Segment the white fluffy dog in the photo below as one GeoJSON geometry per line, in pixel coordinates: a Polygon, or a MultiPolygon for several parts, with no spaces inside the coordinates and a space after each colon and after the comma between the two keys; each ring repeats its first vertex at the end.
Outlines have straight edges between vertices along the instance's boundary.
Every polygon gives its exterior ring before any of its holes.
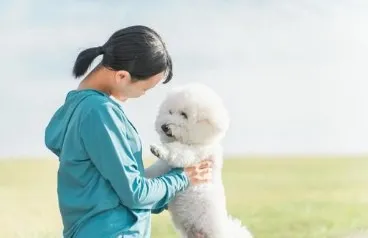
{"type": "Polygon", "coordinates": [[[207,238],[252,238],[250,232],[237,220],[230,217],[227,212],[225,194],[222,179],[222,171],[223,159],[221,141],[227,131],[229,124],[228,114],[219,96],[210,88],[202,84],[189,84],[180,88],[174,89],[161,104],[155,123],[156,131],[160,134],[161,145],[151,144],[151,152],[159,159],[150,167],[146,171],[146,177],[156,177],[166,172],[172,167],[183,167],[190,166],[212,156],[213,161],[212,182],[189,187],[184,191],[178,194],[169,204],[168,209],[175,227],[180,232],[182,237],[189,238],[194,238],[196,233],[200,232],[207,238]]]}

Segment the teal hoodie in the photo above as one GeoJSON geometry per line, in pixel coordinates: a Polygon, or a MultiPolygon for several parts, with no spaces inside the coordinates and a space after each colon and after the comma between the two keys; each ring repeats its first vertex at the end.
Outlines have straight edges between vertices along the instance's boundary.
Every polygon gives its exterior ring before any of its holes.
{"type": "Polygon", "coordinates": [[[142,148],[139,136],[135,128],[125,115],[121,104],[117,103],[107,95],[99,91],[87,89],[87,90],[73,90],[68,93],[64,104],[55,112],[45,130],[45,144],[59,159],[59,166],[57,176],[57,192],[60,211],[64,228],[63,232],[64,238],[102,238],[133,237],[146,238],[150,237],[151,225],[151,213],[158,213],[162,211],[173,197],[188,186],[188,179],[181,168],[174,169],[162,176],[150,179],[144,177],[144,167],[142,159],[142,148]]]}

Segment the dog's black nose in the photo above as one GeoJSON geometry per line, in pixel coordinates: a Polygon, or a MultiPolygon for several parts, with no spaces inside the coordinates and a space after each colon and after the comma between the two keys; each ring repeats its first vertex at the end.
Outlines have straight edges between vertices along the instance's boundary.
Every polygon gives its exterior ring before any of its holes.
{"type": "Polygon", "coordinates": [[[167,124],[163,124],[161,127],[161,128],[163,131],[163,132],[167,133],[169,130],[169,128],[167,124]]]}

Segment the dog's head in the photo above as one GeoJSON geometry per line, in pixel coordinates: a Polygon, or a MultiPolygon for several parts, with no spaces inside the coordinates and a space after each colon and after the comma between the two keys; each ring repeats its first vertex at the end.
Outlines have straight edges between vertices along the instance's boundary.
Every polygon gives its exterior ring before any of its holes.
{"type": "Polygon", "coordinates": [[[161,140],[164,142],[178,141],[185,144],[209,144],[221,139],[225,134],[229,126],[229,119],[227,110],[226,110],[220,97],[210,88],[202,84],[195,83],[197,84],[189,84],[179,88],[174,89],[169,93],[160,106],[158,115],[157,115],[155,123],[156,130],[160,136],[161,140]]]}

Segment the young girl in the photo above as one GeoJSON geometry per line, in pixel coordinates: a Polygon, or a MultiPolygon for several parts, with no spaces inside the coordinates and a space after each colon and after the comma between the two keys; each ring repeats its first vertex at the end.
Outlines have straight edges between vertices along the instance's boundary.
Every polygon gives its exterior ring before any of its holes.
{"type": "Polygon", "coordinates": [[[150,28],[143,26],[131,26],[115,32],[103,46],[86,49],[79,54],[74,65],[73,73],[76,78],[83,76],[97,56],[103,55],[102,61],[81,82],[78,88],[69,92],[64,103],[54,114],[45,130],[45,142],[48,149],[58,156],[60,162],[57,177],[57,190],[59,207],[63,223],[63,234],[65,238],[116,238],[121,237],[149,238],[151,231],[151,213],[159,213],[164,210],[168,203],[177,193],[186,189],[189,184],[206,183],[211,176],[211,164],[208,160],[191,168],[176,168],[164,175],[153,179],[145,178],[142,157],[142,147],[138,133],[125,114],[123,106],[115,100],[124,102],[129,98],[138,98],[161,82],[166,83],[172,79],[172,61],[160,36],[150,28]]]}

